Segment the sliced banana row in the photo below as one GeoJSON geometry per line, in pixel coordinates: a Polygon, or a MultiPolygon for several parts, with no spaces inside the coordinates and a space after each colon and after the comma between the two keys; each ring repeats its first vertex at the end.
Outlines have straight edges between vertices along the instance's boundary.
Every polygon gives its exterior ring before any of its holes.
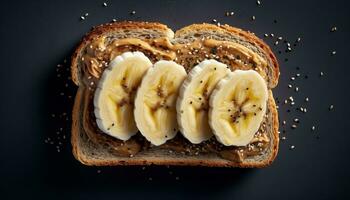
{"type": "Polygon", "coordinates": [[[260,126],[266,111],[266,104],[268,96],[266,83],[258,73],[252,70],[244,71],[238,70],[231,72],[225,64],[212,60],[205,60],[193,68],[187,76],[184,67],[171,61],[159,61],[153,65],[147,57],[142,52],[127,52],[115,58],[104,72],[100,80],[94,96],[95,115],[98,127],[105,133],[122,140],[127,140],[139,130],[144,137],[154,145],[160,145],[176,136],[178,129],[191,142],[197,144],[209,139],[214,134],[218,140],[225,145],[243,146],[249,143],[260,126]]]}

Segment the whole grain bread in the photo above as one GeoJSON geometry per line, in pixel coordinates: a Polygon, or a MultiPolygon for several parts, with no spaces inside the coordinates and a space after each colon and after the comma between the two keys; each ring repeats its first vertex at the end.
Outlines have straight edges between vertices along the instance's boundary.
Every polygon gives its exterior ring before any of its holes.
{"type": "MultiPolygon", "coordinates": [[[[261,167],[269,165],[277,155],[279,142],[278,129],[278,115],[275,103],[271,89],[277,85],[279,74],[279,68],[277,60],[270,48],[261,40],[251,33],[226,25],[219,26],[208,24],[197,24],[191,25],[174,32],[165,25],[157,23],[137,22],[119,22],[106,24],[93,28],[82,40],[78,46],[72,57],[71,72],[74,83],[79,86],[75,99],[73,111],[72,134],[71,141],[73,148],[73,153],[77,160],[87,165],[101,166],[110,165],[148,165],[152,164],[163,165],[196,165],[216,167],[261,167]],[[239,160],[234,160],[226,159],[226,156],[238,151],[227,150],[223,149],[197,154],[177,152],[167,146],[163,147],[157,147],[146,144],[147,148],[143,146],[135,149],[138,153],[132,152],[126,156],[114,153],[113,149],[122,148],[124,143],[116,139],[102,133],[94,125],[94,117],[89,113],[89,109],[92,105],[91,97],[94,90],[90,86],[91,81],[98,81],[99,77],[87,77],[88,72],[82,58],[91,44],[103,36],[107,38],[103,43],[110,43],[116,40],[121,40],[127,38],[137,38],[148,43],[153,47],[166,48],[153,42],[159,38],[167,38],[172,45],[182,44],[184,45],[204,38],[219,41],[224,41],[241,44],[265,60],[266,64],[261,66],[260,72],[266,76],[264,76],[269,88],[269,99],[267,103],[267,111],[263,125],[268,141],[266,148],[257,155],[244,157],[239,160]]],[[[254,65],[249,65],[247,60],[228,57],[224,52],[220,54],[220,50],[215,47],[214,52],[210,51],[218,61],[224,62],[230,66],[232,70],[239,69],[254,69],[254,65]],[[240,64],[236,64],[238,60],[240,64]]],[[[208,55],[198,52],[196,53],[181,53],[177,52],[175,61],[184,66],[187,72],[197,63],[201,60],[206,59],[208,55]]],[[[154,62],[160,59],[172,59],[170,57],[155,54],[152,50],[135,47],[137,51],[143,51],[154,62]]],[[[182,138],[176,138],[174,141],[186,143],[182,138]]],[[[130,139],[129,143],[136,142],[139,136],[134,139],[130,139]]],[[[227,44],[221,43],[221,47],[227,44]]]]}

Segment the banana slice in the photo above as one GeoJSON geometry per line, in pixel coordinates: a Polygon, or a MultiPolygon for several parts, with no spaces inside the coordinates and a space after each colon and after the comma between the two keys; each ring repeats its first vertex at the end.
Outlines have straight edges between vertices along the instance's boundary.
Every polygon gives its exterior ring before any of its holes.
{"type": "Polygon", "coordinates": [[[134,113],[136,124],[142,135],[154,145],[160,145],[175,137],[178,128],[176,118],[176,99],[178,95],[178,91],[183,81],[186,77],[186,72],[183,66],[179,65],[172,61],[158,61],[153,67],[149,69],[143,79],[140,87],[137,93],[135,101],[135,108],[134,113]]]}
{"type": "Polygon", "coordinates": [[[126,52],[112,60],[107,69],[103,73],[97,87],[94,98],[94,111],[98,127],[105,133],[122,140],[127,140],[132,136],[137,133],[138,130],[135,123],[133,114],[135,93],[145,73],[152,65],[151,61],[141,52],[126,52]]]}
{"type": "Polygon", "coordinates": [[[179,96],[177,102],[177,119],[179,124],[180,130],[184,136],[192,143],[197,144],[208,139],[212,136],[212,133],[208,123],[208,119],[209,99],[212,91],[217,83],[231,71],[228,68],[225,64],[218,62],[214,60],[205,60],[200,63],[191,70],[187,78],[184,82],[181,87],[179,96]]]}
{"type": "Polygon", "coordinates": [[[219,142],[227,146],[245,146],[253,139],[254,135],[258,130],[265,114],[268,97],[267,85],[263,78],[254,70],[243,71],[241,70],[237,70],[232,72],[226,77],[218,83],[210,98],[209,122],[214,134],[219,142]]]}

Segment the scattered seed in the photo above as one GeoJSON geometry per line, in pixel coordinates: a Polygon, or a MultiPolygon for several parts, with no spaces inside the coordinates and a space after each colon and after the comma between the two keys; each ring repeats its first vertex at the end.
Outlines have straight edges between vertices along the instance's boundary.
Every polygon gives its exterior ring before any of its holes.
{"type": "Polygon", "coordinates": [[[285,121],[282,122],[284,126],[286,123],[286,121],[285,121]]]}
{"type": "Polygon", "coordinates": [[[292,150],[296,148],[294,147],[296,146],[292,145],[290,146],[290,150],[292,150]]]}
{"type": "Polygon", "coordinates": [[[292,125],[291,126],[292,129],[296,129],[297,127],[298,126],[294,124],[292,125]]]}
{"type": "Polygon", "coordinates": [[[103,4],[104,7],[107,7],[108,5],[105,1],[103,4]]]}
{"type": "Polygon", "coordinates": [[[333,110],[334,106],[332,105],[330,105],[329,108],[329,110],[333,110]]]}
{"type": "Polygon", "coordinates": [[[132,15],[135,15],[136,13],[136,11],[134,10],[133,11],[132,10],[130,14],[132,15]]]}
{"type": "Polygon", "coordinates": [[[313,132],[315,130],[315,126],[312,126],[311,129],[313,132]]]}
{"type": "Polygon", "coordinates": [[[89,13],[85,13],[85,17],[89,16],[89,13]]]}
{"type": "Polygon", "coordinates": [[[277,38],[277,39],[281,41],[283,38],[281,36],[277,38]]]}
{"type": "Polygon", "coordinates": [[[295,92],[298,92],[299,90],[299,88],[297,86],[295,89],[295,92]]]}
{"type": "Polygon", "coordinates": [[[288,84],[288,88],[292,88],[292,85],[290,84],[288,84]]]}
{"type": "Polygon", "coordinates": [[[80,17],[81,20],[85,20],[85,17],[83,16],[80,17]]]}
{"type": "Polygon", "coordinates": [[[300,77],[300,74],[298,73],[297,72],[296,77],[300,77]]]}
{"type": "Polygon", "coordinates": [[[253,16],[250,18],[254,21],[256,18],[257,17],[253,16]]]}
{"type": "Polygon", "coordinates": [[[261,1],[258,0],[256,1],[257,5],[261,5],[261,1]]]}
{"type": "Polygon", "coordinates": [[[332,53],[332,55],[336,55],[336,51],[332,51],[331,55],[332,53]]]}
{"type": "Polygon", "coordinates": [[[297,118],[296,117],[293,121],[297,123],[299,123],[299,119],[297,118]]]}
{"type": "Polygon", "coordinates": [[[274,45],[278,45],[280,43],[277,41],[275,41],[274,45]]]}
{"type": "Polygon", "coordinates": [[[295,80],[295,77],[293,77],[289,78],[293,81],[295,80]]]}
{"type": "Polygon", "coordinates": [[[324,74],[321,70],[320,75],[321,76],[325,75],[324,74]]]}
{"type": "Polygon", "coordinates": [[[286,137],[284,136],[280,139],[285,140],[286,140],[286,137]]]}
{"type": "Polygon", "coordinates": [[[216,19],[212,19],[212,22],[217,23],[217,20],[216,19]]]}
{"type": "Polygon", "coordinates": [[[308,96],[307,98],[306,96],[305,101],[308,102],[309,100],[308,96]]]}
{"type": "Polygon", "coordinates": [[[331,30],[331,32],[333,32],[337,31],[337,27],[332,27],[331,30]]]}
{"type": "Polygon", "coordinates": [[[268,37],[268,33],[267,35],[265,32],[264,37],[268,37]]]}

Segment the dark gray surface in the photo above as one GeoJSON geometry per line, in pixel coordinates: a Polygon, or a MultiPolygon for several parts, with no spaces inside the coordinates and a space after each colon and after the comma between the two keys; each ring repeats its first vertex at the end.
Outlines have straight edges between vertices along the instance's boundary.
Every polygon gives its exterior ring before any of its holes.
{"type": "Polygon", "coordinates": [[[255,1],[205,1],[169,1],[147,2],[137,1],[112,1],[106,8],[102,6],[103,1],[75,1],[47,2],[41,1],[31,2],[11,1],[3,2],[0,8],[1,33],[1,102],[0,179],[2,199],[12,199],[25,197],[103,199],[118,198],[142,199],[147,197],[177,199],[181,198],[222,199],[349,199],[349,136],[348,75],[350,71],[348,64],[349,28],[349,4],[345,1],[269,1],[262,1],[262,6],[258,7],[255,1]],[[159,21],[169,25],[173,30],[195,22],[209,22],[214,18],[222,22],[255,32],[261,38],[265,32],[280,35],[292,42],[301,36],[301,43],[290,53],[278,54],[278,50],[285,50],[285,44],[273,46],[273,39],[265,39],[273,48],[279,59],[281,67],[280,85],[273,92],[282,101],[292,95],[297,103],[293,107],[280,104],[280,118],[287,121],[287,126],[281,130],[286,130],[287,141],[281,142],[279,154],[273,165],[265,169],[230,169],[183,167],[148,167],[144,170],[140,167],[95,168],[82,166],[72,157],[69,139],[62,139],[64,133],[69,138],[70,121],[60,116],[64,112],[70,113],[72,102],[67,96],[75,94],[76,89],[69,81],[69,87],[65,88],[67,73],[63,73],[67,65],[56,71],[56,65],[68,59],[78,41],[91,26],[107,22],[114,18],[134,20],[159,21]],[[299,93],[287,88],[291,77],[297,73],[302,75],[292,84],[300,87],[299,93]],[[295,131],[290,129],[291,121],[296,117],[301,121],[295,131]],[[306,106],[309,111],[305,114],[295,111],[296,106],[306,106]],[[86,12],[90,14],[82,23],[78,18],[86,12]],[[232,17],[225,17],[224,13],[232,10],[236,14],[232,17]],[[60,154],[56,150],[59,135],[61,139],[60,154]],[[44,142],[49,137],[56,143],[51,145],[44,142]],[[331,26],[337,26],[338,32],[330,33],[331,26]],[[302,100],[307,96],[311,99],[307,104],[302,100]],[[328,108],[330,104],[334,104],[334,109],[330,112],[328,108]],[[132,10],[137,11],[135,16],[128,15],[132,10]],[[333,50],[338,51],[334,57],[330,55],[333,50]],[[310,131],[312,125],[316,125],[316,131],[310,131]],[[295,145],[295,150],[289,150],[291,145],[295,145]],[[253,15],[257,17],[255,21],[250,20],[253,15]],[[321,71],[326,75],[319,77],[321,71]],[[308,74],[308,79],[302,78],[308,74]],[[287,113],[287,108],[293,111],[287,113]]]}

